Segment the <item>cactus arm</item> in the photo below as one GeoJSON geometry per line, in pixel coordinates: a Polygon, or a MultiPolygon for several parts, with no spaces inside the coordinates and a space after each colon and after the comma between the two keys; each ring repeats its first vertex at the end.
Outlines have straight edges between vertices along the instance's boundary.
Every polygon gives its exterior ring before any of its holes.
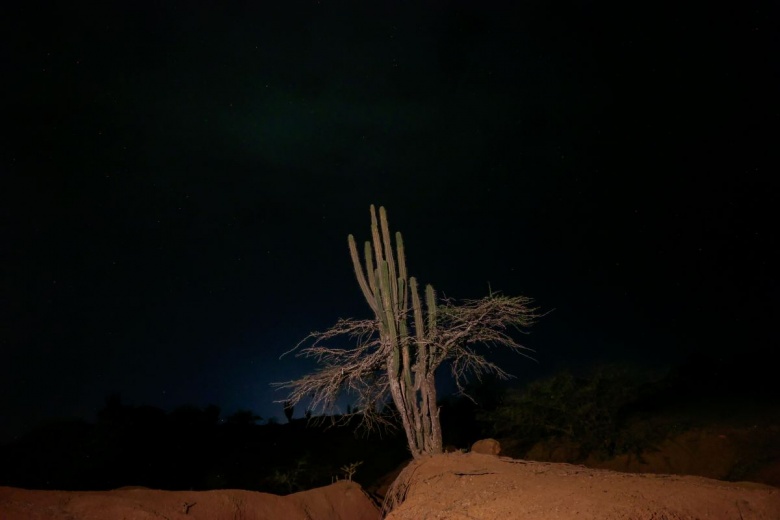
{"type": "Polygon", "coordinates": [[[418,285],[415,277],[409,278],[410,284],[410,289],[412,297],[412,305],[414,313],[415,334],[418,343],[425,339],[425,333],[423,316],[421,303],[418,292],[418,285]]]}
{"type": "Polygon", "coordinates": [[[374,273],[375,269],[373,258],[373,254],[371,244],[368,240],[364,244],[364,254],[366,265],[366,271],[370,288],[372,295],[376,298],[377,291],[377,287],[375,283],[375,278],[372,274],[374,273]]]}
{"type": "Polygon", "coordinates": [[[416,337],[416,344],[418,348],[417,370],[418,386],[425,377],[427,370],[430,365],[428,358],[428,353],[426,341],[425,323],[423,317],[422,305],[419,296],[416,278],[412,277],[410,281],[412,296],[412,304],[414,313],[414,317],[416,337]]]}
{"type": "Polygon", "coordinates": [[[378,266],[385,260],[383,250],[375,208],[372,204],[370,207],[371,213],[371,222],[372,237],[375,254],[375,258],[377,266],[378,266]]]}
{"type": "Polygon", "coordinates": [[[405,260],[405,253],[403,240],[400,232],[396,232],[396,245],[398,261],[399,298],[399,310],[404,317],[408,309],[408,285],[406,282],[408,279],[405,260]]]}
{"type": "Polygon", "coordinates": [[[385,253],[385,260],[387,261],[389,274],[389,279],[393,281],[392,286],[392,299],[395,303],[394,308],[395,312],[400,312],[398,293],[396,266],[393,253],[386,211],[384,207],[380,207],[379,212],[383,246],[385,253]]]}
{"type": "MultiPolygon", "coordinates": [[[[376,300],[373,288],[369,286],[362,268],[361,265],[356,246],[354,236],[350,234],[348,237],[348,242],[351,256],[356,277],[365,298],[371,307],[373,311],[377,314],[376,300]]],[[[370,275],[370,280],[374,280],[372,275],[373,270],[366,271],[370,275]]],[[[366,258],[367,264],[370,262],[370,258],[366,258]]]]}
{"type": "Polygon", "coordinates": [[[426,303],[428,314],[428,330],[427,332],[429,338],[435,335],[437,327],[437,309],[435,292],[433,286],[429,284],[426,287],[426,303]]]}
{"type": "Polygon", "coordinates": [[[391,284],[389,277],[387,262],[383,261],[376,271],[377,284],[379,289],[377,300],[381,299],[381,304],[384,315],[382,319],[389,337],[396,347],[398,346],[398,338],[397,329],[390,286],[391,284]]]}

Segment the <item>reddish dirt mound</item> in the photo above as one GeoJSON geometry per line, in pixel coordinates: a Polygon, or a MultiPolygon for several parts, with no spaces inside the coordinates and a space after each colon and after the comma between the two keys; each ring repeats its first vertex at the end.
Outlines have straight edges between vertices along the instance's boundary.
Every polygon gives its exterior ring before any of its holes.
{"type": "Polygon", "coordinates": [[[630,474],[559,463],[532,462],[472,453],[466,454],[453,453],[441,455],[413,462],[401,473],[389,495],[400,502],[387,518],[394,520],[453,519],[510,519],[560,520],[565,519],[592,520],[689,520],[705,518],[712,520],[780,520],[780,489],[760,484],[723,482],[700,477],[647,474],[630,474]]]}
{"type": "Polygon", "coordinates": [[[144,489],[122,489],[110,491],[78,492],[24,490],[15,488],[0,487],[0,520],[93,520],[104,519],[152,520],[198,519],[209,520],[268,520],[272,519],[297,520],[378,520],[381,516],[377,508],[357,484],[347,481],[341,481],[332,485],[284,496],[240,490],[190,491],[164,491],[144,489]]]}
{"type": "MultiPolygon", "coordinates": [[[[472,453],[452,453],[412,462],[402,472],[389,496],[398,498],[399,503],[387,518],[395,520],[453,519],[510,519],[561,520],[566,519],[591,520],[689,520],[705,518],[712,520],[780,520],[780,489],[760,484],[723,482],[700,477],[622,473],[559,463],[532,462],[472,453]]],[[[270,494],[239,490],[191,491],[166,491],[127,488],[110,491],[81,492],[37,491],[0,487],[0,520],[85,520],[96,519],[161,520],[235,520],[283,519],[297,520],[379,520],[379,511],[359,486],[353,482],[343,481],[332,485],[282,497],[270,494]]]]}

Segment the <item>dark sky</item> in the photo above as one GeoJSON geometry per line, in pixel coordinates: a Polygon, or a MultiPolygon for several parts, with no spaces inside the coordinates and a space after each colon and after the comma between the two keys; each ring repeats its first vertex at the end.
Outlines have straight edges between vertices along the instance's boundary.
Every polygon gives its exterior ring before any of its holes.
{"type": "Polygon", "coordinates": [[[694,352],[747,358],[764,367],[777,344],[778,295],[776,227],[778,154],[777,9],[744,1],[727,9],[631,2],[463,2],[128,2],[44,4],[24,1],[0,14],[3,73],[0,209],[0,440],[48,416],[91,416],[112,392],[120,392],[126,402],[164,406],[219,404],[226,413],[247,407],[266,417],[283,415],[269,383],[302,374],[309,367],[280,355],[311,331],[324,329],[340,317],[370,316],[352,271],[345,237],[369,238],[369,204],[387,206],[392,229],[404,232],[410,273],[451,297],[482,297],[491,288],[532,297],[548,314],[523,342],[537,351],[538,364],[519,359],[510,370],[530,379],[559,368],[626,360],[650,367],[672,366],[694,352]]]}

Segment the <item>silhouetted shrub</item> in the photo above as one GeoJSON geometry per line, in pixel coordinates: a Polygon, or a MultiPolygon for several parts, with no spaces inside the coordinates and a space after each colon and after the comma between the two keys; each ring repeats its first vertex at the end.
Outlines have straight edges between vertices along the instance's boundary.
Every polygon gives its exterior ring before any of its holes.
{"type": "Polygon", "coordinates": [[[636,453],[650,446],[659,436],[658,432],[650,431],[638,424],[629,425],[628,418],[638,403],[644,399],[650,387],[634,373],[624,367],[610,365],[597,368],[588,377],[576,377],[567,370],[546,379],[535,381],[523,389],[508,392],[502,404],[493,411],[481,415],[482,419],[491,425],[494,435],[520,439],[527,448],[543,439],[556,439],[569,441],[579,446],[581,458],[593,453],[603,456],[612,456],[623,453],[636,453]]]}

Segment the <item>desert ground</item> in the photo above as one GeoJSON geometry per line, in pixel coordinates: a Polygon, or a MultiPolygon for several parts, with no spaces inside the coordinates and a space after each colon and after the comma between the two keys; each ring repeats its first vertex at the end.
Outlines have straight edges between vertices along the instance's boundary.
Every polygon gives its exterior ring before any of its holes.
{"type": "Polygon", "coordinates": [[[268,519],[293,520],[375,520],[380,518],[380,511],[358,484],[348,481],[340,481],[332,485],[283,496],[240,490],[188,491],[165,491],[142,488],[124,488],[110,491],[78,492],[27,490],[0,486],[0,517],[4,520],[170,520],[178,519],[227,520],[264,520],[268,519]]]}
{"type": "Polygon", "coordinates": [[[568,464],[527,461],[472,453],[467,454],[453,453],[414,462],[401,472],[388,498],[399,501],[387,517],[392,520],[431,519],[530,519],[543,520],[584,519],[615,520],[685,520],[704,519],[717,520],[780,519],[780,489],[762,484],[725,482],[699,477],[656,474],[632,474],[568,464]]]}
{"type": "MultiPolygon", "coordinates": [[[[387,493],[385,502],[386,518],[394,520],[454,519],[616,520],[620,519],[649,520],[780,520],[780,489],[764,484],[745,482],[727,482],[695,476],[620,472],[562,463],[529,461],[484,454],[457,452],[413,461],[402,470],[387,493]]],[[[354,482],[340,481],[331,485],[281,497],[265,493],[237,490],[191,491],[165,491],[137,488],[108,491],[76,492],[28,490],[6,487],[0,488],[0,518],[7,520],[87,520],[92,519],[165,520],[183,519],[224,520],[296,519],[337,520],[370,520],[383,518],[379,505],[354,482]]]]}

